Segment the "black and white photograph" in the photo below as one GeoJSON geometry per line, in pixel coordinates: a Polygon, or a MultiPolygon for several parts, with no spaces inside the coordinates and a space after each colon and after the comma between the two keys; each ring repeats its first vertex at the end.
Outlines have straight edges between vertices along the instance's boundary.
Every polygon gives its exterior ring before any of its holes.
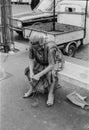
{"type": "Polygon", "coordinates": [[[0,0],[0,130],[89,130],[89,0],[0,0]]]}

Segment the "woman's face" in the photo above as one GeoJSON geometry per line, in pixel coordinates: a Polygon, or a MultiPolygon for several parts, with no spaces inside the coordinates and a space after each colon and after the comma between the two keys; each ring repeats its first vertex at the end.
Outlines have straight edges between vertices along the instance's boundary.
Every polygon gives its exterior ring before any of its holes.
{"type": "Polygon", "coordinates": [[[41,48],[43,46],[38,43],[40,42],[35,42],[37,43],[32,43],[32,47],[37,50],[41,48]]]}

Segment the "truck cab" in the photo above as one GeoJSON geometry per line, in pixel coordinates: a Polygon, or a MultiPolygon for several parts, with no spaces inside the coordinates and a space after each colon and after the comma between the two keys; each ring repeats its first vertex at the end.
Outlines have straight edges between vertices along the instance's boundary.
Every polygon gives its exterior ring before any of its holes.
{"type": "MultiPolygon", "coordinates": [[[[28,12],[18,14],[18,15],[13,16],[12,21],[12,26],[13,30],[20,34],[22,34],[23,28],[29,26],[34,25],[32,24],[36,24],[50,22],[53,20],[53,0],[41,0],[41,1],[38,5],[33,11],[29,10],[28,12]]],[[[59,1],[60,3],[60,0],[56,0],[56,2],[55,6],[59,5],[58,4],[59,1]]],[[[55,21],[57,21],[57,12],[55,16],[55,21]]]]}

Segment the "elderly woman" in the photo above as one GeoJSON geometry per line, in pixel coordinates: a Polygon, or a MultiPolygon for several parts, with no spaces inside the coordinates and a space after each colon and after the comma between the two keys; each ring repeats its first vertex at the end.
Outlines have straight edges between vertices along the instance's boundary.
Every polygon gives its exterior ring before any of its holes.
{"type": "Polygon", "coordinates": [[[30,88],[26,94],[25,92],[24,98],[31,96],[35,91],[43,92],[44,94],[45,90],[48,90],[48,94],[47,105],[49,106],[53,105],[54,101],[54,91],[58,83],[58,79],[57,75],[58,71],[62,69],[63,63],[63,59],[61,51],[57,48],[57,47],[54,41],[47,42],[47,38],[34,36],[30,39],[29,56],[29,68],[28,66],[25,70],[25,74],[27,77],[29,81],[29,84],[30,88]]]}

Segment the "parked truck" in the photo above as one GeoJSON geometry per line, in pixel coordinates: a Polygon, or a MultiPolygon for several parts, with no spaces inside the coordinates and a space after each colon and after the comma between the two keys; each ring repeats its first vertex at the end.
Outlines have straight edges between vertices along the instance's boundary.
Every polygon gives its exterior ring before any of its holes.
{"type": "MultiPolygon", "coordinates": [[[[30,4],[29,6],[29,10],[27,12],[19,13],[18,11],[18,14],[14,15],[11,20],[12,20],[12,29],[17,32],[17,33],[22,35],[23,33],[23,28],[26,27],[33,25],[35,23],[44,23],[53,21],[53,0],[40,0],[40,2],[37,6],[32,12],[30,9],[30,4]]],[[[59,5],[59,2],[62,0],[55,0],[55,4],[56,2],[55,6],[59,5]]],[[[55,13],[55,22],[57,19],[57,13],[55,13]]]]}
{"type": "Polygon", "coordinates": [[[54,24],[53,22],[47,23],[42,24],[42,23],[38,25],[35,24],[31,27],[27,27],[23,29],[23,34],[25,38],[33,37],[33,35],[43,36],[48,38],[49,41],[55,41],[55,42],[59,48],[63,51],[63,53],[68,55],[69,56],[74,56],[75,52],[80,45],[87,44],[89,43],[89,4],[87,0],[87,2],[83,1],[64,1],[60,3],[58,7],[59,9],[59,13],[57,17],[57,22],[55,22],[55,30],[53,26],[54,24]]]}

